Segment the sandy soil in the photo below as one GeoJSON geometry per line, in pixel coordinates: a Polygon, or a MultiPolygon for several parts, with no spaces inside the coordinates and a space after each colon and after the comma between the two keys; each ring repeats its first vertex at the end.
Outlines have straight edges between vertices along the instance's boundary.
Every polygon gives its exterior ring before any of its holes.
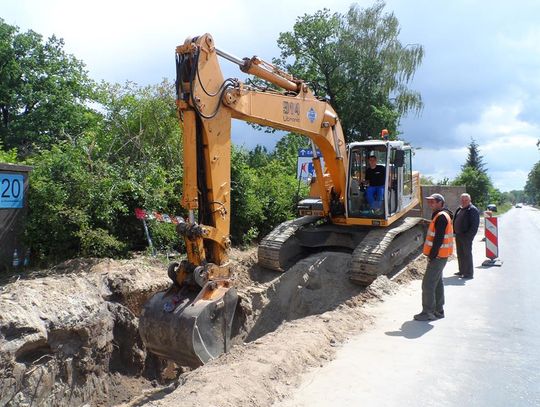
{"type": "MultiPolygon", "coordinates": [[[[92,388],[103,389],[88,403],[75,405],[117,406],[131,407],[144,405],[161,406],[268,406],[287,397],[299,382],[301,374],[311,367],[323,365],[333,358],[337,347],[344,341],[373,322],[373,317],[365,305],[382,301],[412,279],[420,278],[425,266],[423,258],[411,259],[408,266],[390,280],[386,277],[380,277],[366,289],[351,283],[348,278],[350,255],[342,253],[320,253],[305,259],[283,274],[267,271],[257,266],[256,247],[244,251],[233,250],[230,255],[235,276],[235,283],[241,299],[237,313],[235,345],[230,352],[194,371],[146,356],[146,362],[136,338],[129,338],[137,332],[134,322],[147,295],[148,288],[164,278],[167,268],[155,262],[143,267],[139,261],[129,262],[74,260],[52,270],[36,272],[24,277],[37,282],[28,285],[47,283],[59,291],[66,289],[81,275],[85,282],[99,281],[100,290],[95,293],[96,302],[99,296],[106,302],[103,306],[115,315],[115,329],[122,328],[120,334],[111,330],[115,350],[110,361],[121,361],[124,365],[108,364],[112,371],[95,376],[93,380],[104,380],[104,385],[97,382],[92,388]],[[65,286],[57,282],[65,276],[65,286]],[[133,356],[129,354],[133,345],[135,349],[133,356]],[[157,376],[148,371],[160,371],[157,376]]],[[[12,279],[1,288],[4,296],[26,284],[24,280],[16,281],[12,279]]],[[[49,306],[53,307],[57,295],[51,292],[49,306]]]]}
{"type": "Polygon", "coordinates": [[[372,323],[373,319],[365,305],[380,301],[399,290],[401,285],[421,276],[425,266],[423,257],[416,258],[392,280],[380,276],[367,290],[348,282],[347,272],[350,256],[339,253],[323,253],[315,255],[301,262],[284,274],[271,278],[254,265],[256,257],[253,251],[232,254],[237,265],[238,283],[243,301],[242,308],[247,315],[248,333],[244,343],[236,346],[228,353],[200,368],[180,376],[173,391],[167,394],[162,391],[123,405],[128,406],[150,405],[155,406],[268,406],[287,397],[299,382],[301,374],[311,367],[324,365],[333,358],[337,347],[348,338],[372,323]]]}

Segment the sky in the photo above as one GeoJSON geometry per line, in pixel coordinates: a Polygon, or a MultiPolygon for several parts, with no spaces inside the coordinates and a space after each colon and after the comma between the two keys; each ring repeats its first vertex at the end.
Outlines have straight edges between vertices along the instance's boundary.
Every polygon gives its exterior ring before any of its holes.
{"type": "MultiPolygon", "coordinates": [[[[502,191],[523,190],[529,172],[540,157],[536,143],[540,136],[540,0],[495,1],[489,0],[387,0],[385,11],[395,13],[401,26],[400,38],[403,44],[421,44],[425,50],[424,59],[409,87],[422,94],[424,108],[420,115],[413,114],[403,119],[400,128],[403,138],[416,148],[414,167],[424,175],[437,180],[457,177],[467,157],[468,147],[473,138],[476,142],[495,187],[502,191]]],[[[167,77],[172,83],[175,74],[174,49],[187,38],[208,32],[212,34],[217,47],[242,58],[257,55],[267,61],[278,56],[277,38],[281,32],[291,31],[298,17],[325,8],[344,14],[353,3],[366,8],[374,1],[314,0],[278,0],[268,1],[246,0],[153,1],[95,0],[91,2],[72,0],[1,0],[0,17],[24,31],[31,29],[47,37],[54,35],[65,40],[65,50],[84,62],[92,79],[123,83],[130,81],[143,86],[157,84],[167,77]]],[[[233,141],[250,149],[259,143],[272,149],[280,136],[257,132],[245,124],[237,122],[233,124],[233,141]]],[[[236,67],[224,60],[223,69],[225,77],[246,78],[236,67]]]]}

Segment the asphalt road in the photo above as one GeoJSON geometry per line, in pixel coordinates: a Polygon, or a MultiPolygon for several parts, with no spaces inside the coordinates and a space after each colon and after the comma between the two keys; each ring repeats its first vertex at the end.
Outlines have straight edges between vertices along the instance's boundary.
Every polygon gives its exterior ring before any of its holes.
{"type": "Polygon", "coordinates": [[[290,399],[273,405],[277,407],[306,406],[501,406],[540,406],[540,211],[525,205],[522,209],[514,208],[499,218],[499,257],[503,262],[501,267],[482,268],[481,264],[486,258],[482,232],[476,237],[473,250],[476,268],[474,280],[463,281],[452,274],[457,271],[457,261],[450,261],[445,268],[446,319],[430,322],[413,321],[412,316],[421,310],[421,295],[420,282],[416,281],[382,303],[374,305],[369,311],[377,317],[374,325],[341,346],[333,362],[304,374],[301,385],[290,399]]]}

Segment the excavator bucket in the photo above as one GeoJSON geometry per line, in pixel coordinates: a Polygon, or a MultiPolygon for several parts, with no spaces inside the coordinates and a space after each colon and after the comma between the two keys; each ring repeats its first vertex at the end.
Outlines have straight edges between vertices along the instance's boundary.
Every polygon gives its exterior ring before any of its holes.
{"type": "Polygon", "coordinates": [[[144,306],[139,323],[139,330],[144,343],[150,351],[164,358],[175,361],[179,365],[195,368],[200,366],[229,350],[232,323],[238,298],[236,290],[230,287],[208,288],[209,284],[216,283],[208,283],[199,293],[193,292],[186,288],[180,289],[174,285],[166,291],[155,294],[144,306]],[[212,292],[211,297],[204,294],[212,292]]]}

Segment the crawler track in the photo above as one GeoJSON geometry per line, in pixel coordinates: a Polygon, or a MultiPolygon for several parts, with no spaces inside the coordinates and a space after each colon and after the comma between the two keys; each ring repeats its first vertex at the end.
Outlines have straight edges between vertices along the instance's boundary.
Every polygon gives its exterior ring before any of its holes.
{"type": "Polygon", "coordinates": [[[422,223],[422,218],[410,217],[402,221],[394,227],[385,229],[378,229],[370,231],[366,237],[358,247],[353,251],[351,263],[350,275],[350,279],[355,282],[362,285],[368,285],[376,279],[379,275],[387,274],[396,266],[403,262],[407,256],[422,245],[425,233],[425,228],[422,223]]]}
{"type": "Polygon", "coordinates": [[[281,223],[260,242],[258,250],[258,261],[260,265],[266,268],[277,271],[284,271],[293,265],[302,253],[299,243],[294,237],[294,235],[298,229],[312,223],[314,223],[321,218],[317,216],[305,216],[300,218],[281,223]]]}
{"type": "MultiPolygon", "coordinates": [[[[335,236],[327,241],[332,241],[332,247],[347,251],[352,250],[351,267],[349,271],[350,279],[354,282],[361,285],[370,285],[378,276],[390,274],[393,269],[404,261],[408,256],[422,245],[425,235],[425,227],[422,222],[422,218],[410,217],[395,223],[390,227],[365,230],[349,228],[345,229],[349,234],[356,241],[356,245],[345,244],[343,237],[335,236]]],[[[309,252],[306,242],[299,238],[302,234],[300,230],[316,222],[321,218],[312,216],[307,216],[301,218],[285,222],[280,225],[261,241],[258,251],[259,265],[269,269],[279,271],[284,271],[291,267],[301,258],[309,252]]],[[[319,231],[323,232],[323,226],[319,231]]]]}

